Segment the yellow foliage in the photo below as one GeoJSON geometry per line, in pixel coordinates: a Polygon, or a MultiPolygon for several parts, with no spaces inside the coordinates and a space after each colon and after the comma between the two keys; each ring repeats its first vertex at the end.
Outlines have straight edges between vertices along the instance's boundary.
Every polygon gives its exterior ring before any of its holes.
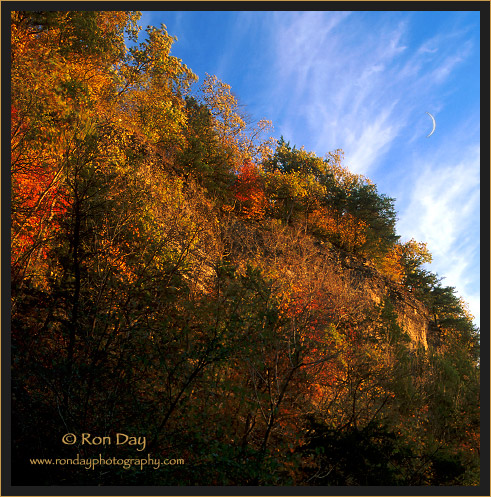
{"type": "Polygon", "coordinates": [[[236,164],[242,164],[246,159],[259,163],[268,157],[273,153],[272,147],[276,141],[273,137],[265,141],[259,140],[260,136],[273,127],[271,121],[261,120],[251,128],[241,114],[238,101],[231,91],[231,86],[219,80],[215,75],[207,75],[201,87],[203,103],[207,106],[213,118],[214,128],[223,146],[231,150],[236,159],[236,164]]]}
{"type": "Polygon", "coordinates": [[[334,209],[324,207],[320,207],[312,212],[309,219],[314,226],[319,229],[331,238],[337,238],[343,247],[353,252],[363,246],[366,241],[366,234],[367,226],[365,222],[357,219],[349,213],[340,213],[334,209]]]}
{"type": "Polygon", "coordinates": [[[400,244],[395,244],[387,253],[384,257],[378,264],[378,269],[384,274],[397,283],[403,283],[405,273],[403,264],[402,263],[402,253],[403,249],[400,244]]]}
{"type": "Polygon", "coordinates": [[[337,185],[346,189],[349,190],[354,187],[364,184],[373,184],[368,178],[363,175],[353,173],[346,167],[341,164],[344,157],[344,151],[341,149],[337,149],[327,153],[325,157],[328,163],[327,170],[332,174],[337,185]]]}

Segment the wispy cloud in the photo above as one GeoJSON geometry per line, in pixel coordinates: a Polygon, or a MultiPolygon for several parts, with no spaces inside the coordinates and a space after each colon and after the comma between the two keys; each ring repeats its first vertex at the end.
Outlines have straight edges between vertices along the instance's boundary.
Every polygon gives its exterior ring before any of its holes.
{"type": "Polygon", "coordinates": [[[402,129],[410,124],[415,114],[421,115],[421,103],[429,100],[435,86],[441,84],[468,55],[473,45],[466,41],[457,51],[445,45],[451,35],[436,36],[417,47],[409,48],[404,40],[408,37],[410,28],[408,22],[393,23],[392,20],[377,25],[376,36],[369,22],[358,13],[302,12],[298,13],[277,13],[273,23],[277,34],[274,100],[271,104],[274,113],[284,112],[282,132],[288,120],[296,121],[298,129],[304,130],[303,140],[309,143],[297,143],[323,153],[334,148],[343,148],[351,168],[356,172],[368,174],[398,137],[402,129]]]}
{"type": "Polygon", "coordinates": [[[386,107],[374,117],[373,122],[367,122],[361,131],[356,137],[352,133],[346,143],[346,148],[351,151],[348,159],[350,168],[360,174],[367,174],[371,166],[382,154],[392,141],[403,124],[392,118],[392,113],[398,101],[394,101],[390,106],[386,107]]]}
{"type": "Polygon", "coordinates": [[[278,78],[281,82],[278,89],[278,102],[288,102],[291,119],[301,119],[311,140],[307,145],[325,153],[333,148],[343,148],[353,170],[360,173],[367,173],[374,162],[393,140],[404,123],[404,119],[398,119],[395,112],[399,97],[393,90],[393,78],[388,77],[393,70],[394,63],[407,47],[402,44],[406,23],[400,23],[374,35],[357,31],[358,25],[349,30],[345,24],[352,19],[347,13],[300,13],[289,17],[289,23],[282,22],[283,27],[278,27],[277,49],[278,55],[278,78]]]}
{"type": "Polygon", "coordinates": [[[415,233],[419,238],[427,241],[433,248],[434,255],[443,255],[448,253],[450,249],[458,240],[461,226],[467,223],[470,215],[474,210],[479,200],[479,151],[477,150],[471,160],[467,159],[463,162],[437,167],[428,164],[419,170],[417,179],[411,189],[411,200],[404,213],[400,217],[399,228],[404,231],[415,233]],[[415,218],[420,221],[414,225],[415,218]]]}
{"type": "Polygon", "coordinates": [[[444,56],[443,60],[441,60],[439,64],[431,74],[429,79],[435,84],[440,84],[444,81],[451,75],[453,70],[459,63],[464,61],[470,53],[472,46],[472,42],[466,41],[463,46],[458,49],[456,53],[452,53],[444,56]]]}
{"type": "Polygon", "coordinates": [[[468,149],[454,150],[456,154],[454,161],[448,160],[444,165],[434,166],[438,164],[437,153],[431,161],[423,159],[414,182],[409,190],[410,200],[405,208],[399,215],[398,230],[406,239],[413,238],[419,241],[425,241],[434,257],[431,270],[445,277],[444,285],[454,286],[467,302],[473,302],[472,311],[479,323],[479,274],[475,266],[479,253],[479,241],[480,155],[479,146],[473,146],[468,149]]]}
{"type": "Polygon", "coordinates": [[[298,144],[321,155],[336,148],[345,149],[345,163],[352,171],[367,175],[376,182],[391,177],[392,197],[399,189],[405,202],[397,205],[400,219],[398,230],[403,237],[426,241],[434,256],[433,271],[446,277],[445,284],[456,287],[469,303],[478,323],[479,281],[478,267],[479,231],[476,217],[479,207],[479,144],[472,120],[476,120],[475,110],[468,119],[469,127],[461,126],[456,129],[445,129],[445,120],[437,124],[439,134],[426,141],[430,124],[426,111],[452,118],[454,127],[458,122],[454,108],[445,114],[449,105],[448,95],[453,93],[452,77],[475,50],[473,42],[466,39],[466,30],[441,30],[427,39],[414,41],[410,15],[400,23],[390,15],[377,17],[377,29],[370,23],[373,18],[362,13],[278,13],[274,20],[276,64],[271,84],[275,87],[271,104],[274,122],[280,122],[279,131],[298,144]]]}

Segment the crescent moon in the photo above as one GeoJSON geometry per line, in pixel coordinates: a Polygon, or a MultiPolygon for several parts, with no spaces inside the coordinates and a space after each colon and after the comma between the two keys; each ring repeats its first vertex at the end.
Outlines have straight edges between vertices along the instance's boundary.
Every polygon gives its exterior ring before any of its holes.
{"type": "Polygon", "coordinates": [[[428,112],[425,112],[431,117],[433,124],[433,128],[429,135],[426,136],[429,137],[434,133],[436,126],[436,122],[434,117],[428,112]]]}

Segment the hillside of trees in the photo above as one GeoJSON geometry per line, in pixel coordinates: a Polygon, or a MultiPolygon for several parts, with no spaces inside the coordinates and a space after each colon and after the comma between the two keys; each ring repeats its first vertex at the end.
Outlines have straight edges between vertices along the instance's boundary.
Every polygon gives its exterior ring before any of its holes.
{"type": "Polygon", "coordinates": [[[464,302],[425,266],[432,258],[424,242],[402,241],[396,232],[395,200],[379,192],[368,178],[350,172],[343,164],[342,150],[330,151],[322,158],[283,139],[268,139],[269,121],[252,122],[241,110],[230,86],[210,74],[201,82],[183,62],[170,54],[174,39],[163,26],[138,37],[138,12],[56,12],[16,11],[11,18],[11,264],[12,485],[260,485],[265,486],[480,485],[479,333],[464,302]],[[355,287],[352,273],[333,260],[346,254],[425,307],[430,332],[424,345],[409,336],[389,294],[377,301],[355,287]],[[31,458],[75,458],[182,458],[186,464],[149,467],[50,465],[31,464],[31,458]],[[143,453],[130,445],[92,445],[80,443],[82,433],[115,439],[117,432],[147,439],[143,453]],[[74,446],[61,442],[67,432],[78,435],[74,446]]]}

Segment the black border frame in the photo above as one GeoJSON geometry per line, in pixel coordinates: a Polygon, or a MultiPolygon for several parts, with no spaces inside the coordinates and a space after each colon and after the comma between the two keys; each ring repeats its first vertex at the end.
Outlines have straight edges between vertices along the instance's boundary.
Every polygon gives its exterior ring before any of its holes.
{"type": "MultiPolygon", "coordinates": [[[[10,380],[11,349],[10,330],[10,235],[10,166],[10,140],[6,130],[10,128],[10,115],[6,110],[10,105],[10,12],[17,10],[124,10],[226,10],[230,11],[249,10],[259,11],[280,10],[358,10],[369,11],[388,10],[399,11],[428,10],[479,11],[481,15],[481,37],[483,32],[489,36],[490,14],[490,3],[486,1],[344,1],[280,1],[276,2],[252,1],[144,1],[140,2],[130,1],[114,2],[102,1],[23,1],[15,0],[1,2],[1,23],[2,85],[1,100],[3,111],[1,121],[2,127],[1,212],[2,230],[1,244],[2,248],[1,261],[3,271],[1,309],[2,334],[1,339],[1,392],[2,406],[1,427],[2,433],[1,456],[1,495],[25,496],[44,496],[57,495],[90,496],[123,495],[127,496],[174,495],[337,495],[462,495],[477,496],[490,495],[490,321],[489,313],[482,316],[481,333],[481,362],[485,374],[481,376],[481,439],[481,482],[479,486],[468,487],[446,486],[411,487],[407,486],[333,487],[319,487],[205,486],[106,486],[11,486],[10,431],[11,423],[10,380]]],[[[484,123],[488,126],[486,135],[481,134],[481,138],[489,138],[490,106],[487,92],[482,91],[490,88],[489,70],[481,75],[481,107],[484,111],[484,123]]],[[[486,302],[490,302],[490,268],[489,264],[490,240],[488,235],[484,240],[485,255],[481,257],[481,275],[485,276],[485,285],[482,292],[486,302]]],[[[481,151],[481,178],[484,182],[484,199],[490,200],[490,170],[489,141],[488,147],[481,151]]],[[[481,202],[481,227],[490,228],[490,204],[481,202]]],[[[488,67],[490,56],[490,46],[481,39],[481,67],[488,67]]]]}

